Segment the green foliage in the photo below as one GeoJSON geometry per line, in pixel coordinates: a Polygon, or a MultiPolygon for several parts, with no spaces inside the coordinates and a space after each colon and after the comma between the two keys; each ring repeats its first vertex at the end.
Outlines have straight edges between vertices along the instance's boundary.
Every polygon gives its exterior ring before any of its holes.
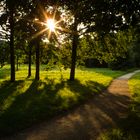
{"type": "Polygon", "coordinates": [[[135,37],[133,36],[134,34],[134,32],[131,28],[126,31],[120,31],[116,33],[110,33],[103,35],[105,36],[101,36],[98,34],[89,34],[82,38],[80,40],[78,51],[78,60],[84,61],[90,58],[99,60],[101,64],[104,61],[110,65],[108,66],[114,69],[119,69],[123,68],[124,69],[131,65],[130,60],[129,56],[130,50],[131,47],[135,37]]]}
{"type": "Polygon", "coordinates": [[[64,69],[70,68],[71,64],[71,54],[72,50],[71,52],[72,47],[70,43],[66,43],[60,47],[59,58],[60,62],[64,67],[64,69]]]}
{"type": "Polygon", "coordinates": [[[0,40],[0,64],[2,68],[5,64],[5,62],[8,62],[9,56],[9,50],[8,43],[4,41],[0,40]]]}
{"type": "Polygon", "coordinates": [[[71,44],[66,42],[66,43],[63,44],[59,46],[55,46],[55,44],[46,44],[46,45],[44,44],[41,49],[41,62],[42,64],[46,64],[46,66],[47,64],[46,69],[49,70],[56,68],[60,67],[59,68],[63,67],[65,69],[70,68],[71,62],[71,44]]]}
{"type": "MultiPolygon", "coordinates": [[[[93,0],[95,1],[87,0],[75,1],[69,0],[65,1],[59,0],[55,1],[46,1],[42,0],[38,1],[29,0],[1,0],[0,4],[3,8],[2,13],[0,16],[0,24],[4,25],[3,27],[11,31],[10,36],[10,40],[11,67],[11,72],[13,76],[13,82],[14,80],[14,69],[15,64],[14,60],[14,50],[15,46],[21,49],[26,50],[28,56],[28,51],[30,47],[30,41],[36,39],[38,40],[37,42],[32,44],[36,45],[38,41],[41,45],[43,39],[48,36],[49,32],[45,30],[46,25],[42,24],[47,21],[46,17],[51,18],[54,14],[56,20],[62,22],[58,22],[60,27],[58,31],[59,31],[58,36],[51,32],[50,42],[55,44],[60,43],[59,40],[65,40],[60,38],[61,37],[72,43],[72,38],[77,35],[77,38],[74,44],[69,46],[77,46],[78,42],[78,37],[84,36],[80,42],[77,60],[78,60],[77,64],[84,64],[85,59],[90,58],[92,53],[93,58],[97,57],[97,59],[101,62],[102,60],[111,62],[120,57],[124,57],[124,52],[125,54],[127,50],[126,43],[126,37],[128,36],[127,45],[129,42],[129,35],[128,34],[124,36],[124,31],[123,33],[118,30],[128,29],[130,25],[134,26],[138,23],[139,15],[139,7],[140,3],[136,0],[131,1],[127,2],[121,1],[109,1],[107,0],[103,1],[93,0]],[[96,41],[92,38],[85,42],[85,33],[87,36],[87,33],[98,34],[98,41],[96,41]],[[116,35],[112,34],[117,31],[116,35]],[[65,37],[63,36],[67,36],[67,40],[65,37]],[[38,37],[40,37],[39,41],[38,38],[38,37]]],[[[64,56],[60,55],[61,50],[68,52],[69,49],[61,49],[57,54],[57,49],[53,49],[51,52],[53,57],[47,52],[46,57],[44,54],[41,58],[43,63],[52,63],[56,63],[56,59],[58,58],[58,65],[64,65],[65,68],[70,67],[71,63],[71,59],[67,52],[64,56]],[[54,54],[53,50],[56,51],[54,54]]],[[[73,67],[75,64],[76,58],[76,52],[74,56],[73,54],[73,67]]],[[[66,43],[66,41],[63,42],[66,43]]],[[[76,49],[75,47],[75,53],[76,49]]]]}
{"type": "Polygon", "coordinates": [[[131,67],[132,67],[132,65],[129,60],[128,56],[125,56],[125,58],[120,57],[116,58],[116,60],[109,62],[108,67],[112,69],[113,70],[125,70],[131,67]]]}
{"type": "MultiPolygon", "coordinates": [[[[108,69],[90,69],[76,70],[76,80],[72,82],[68,80],[68,76],[69,70],[65,71],[63,69],[63,80],[60,73],[58,70],[46,71],[44,70],[45,66],[42,66],[41,77],[41,81],[34,81],[34,76],[29,79],[26,78],[27,74],[26,66],[19,67],[19,71],[17,71],[17,82],[12,83],[8,82],[9,76],[7,78],[5,74],[3,77],[4,72],[8,66],[6,67],[0,70],[0,75],[2,75],[0,83],[0,131],[1,131],[0,135],[6,135],[11,134],[20,130],[28,127],[35,123],[42,121],[44,119],[49,119],[58,114],[63,113],[76,106],[82,103],[89,98],[93,97],[96,94],[100,93],[100,91],[107,87],[113,78],[123,74],[123,72],[118,72],[112,71],[108,69]]],[[[34,69],[32,73],[35,73],[34,69]]]]}
{"type": "Polygon", "coordinates": [[[139,67],[140,67],[140,60],[139,62],[140,58],[140,35],[139,37],[140,26],[136,28],[135,29],[135,41],[134,39],[133,44],[130,52],[131,54],[130,53],[131,57],[131,58],[136,66],[139,67]]]}

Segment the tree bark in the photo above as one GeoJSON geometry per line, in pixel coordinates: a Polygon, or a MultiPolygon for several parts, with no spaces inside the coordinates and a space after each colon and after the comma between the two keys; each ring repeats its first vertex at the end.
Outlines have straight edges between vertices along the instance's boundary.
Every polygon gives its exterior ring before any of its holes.
{"type": "Polygon", "coordinates": [[[19,64],[18,60],[19,62],[19,57],[17,53],[17,56],[16,61],[17,59],[16,63],[17,61],[17,66],[16,70],[18,71],[19,69],[18,68],[19,64]]]}
{"type": "Polygon", "coordinates": [[[32,44],[30,42],[29,47],[28,60],[28,78],[31,77],[31,60],[32,62],[31,56],[32,52],[31,54],[32,48],[32,44]]]}
{"type": "Polygon", "coordinates": [[[77,28],[78,24],[75,19],[74,26],[73,31],[74,31],[73,35],[72,46],[72,51],[71,64],[70,79],[70,81],[74,81],[75,77],[75,73],[76,63],[77,52],[78,40],[77,28]]]}
{"type": "Polygon", "coordinates": [[[40,58],[39,60],[40,54],[40,39],[37,39],[36,42],[35,46],[36,44],[36,69],[35,80],[39,80],[40,78],[40,58]]]}
{"type": "Polygon", "coordinates": [[[11,9],[10,10],[10,15],[9,19],[10,27],[10,56],[11,70],[11,82],[14,82],[15,80],[15,59],[14,44],[14,17],[13,16],[14,12],[13,8],[11,9]]]}

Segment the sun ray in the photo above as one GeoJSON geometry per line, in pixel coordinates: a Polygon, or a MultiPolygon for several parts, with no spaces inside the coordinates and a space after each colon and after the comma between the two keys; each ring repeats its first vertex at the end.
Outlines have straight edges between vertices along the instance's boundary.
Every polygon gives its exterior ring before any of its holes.
{"type": "Polygon", "coordinates": [[[51,35],[51,31],[49,30],[48,36],[48,40],[49,40],[51,35]]]}
{"type": "Polygon", "coordinates": [[[58,34],[57,31],[54,32],[54,33],[56,36],[57,38],[58,34]]]}
{"type": "Polygon", "coordinates": [[[44,29],[34,35],[32,38],[33,39],[42,34],[46,31],[48,32],[47,35],[48,33],[47,39],[48,37],[48,41],[51,37],[51,35],[55,35],[56,37],[56,39],[59,35],[58,36],[58,31],[72,34],[75,33],[70,30],[65,28],[62,28],[60,25],[60,24],[63,20],[63,18],[59,19],[61,20],[56,20],[56,15],[57,9],[56,11],[57,7],[53,7],[56,9],[54,9],[54,13],[51,15],[41,7],[40,6],[41,12],[43,15],[46,21],[40,21],[40,19],[34,19],[34,23],[36,24],[40,24],[44,29]]]}
{"type": "Polygon", "coordinates": [[[37,33],[33,36],[32,35],[32,39],[34,39],[49,29],[46,28],[37,33]]]}
{"type": "Polygon", "coordinates": [[[56,16],[56,8],[53,15],[53,18],[52,19],[54,20],[56,16]]]}
{"type": "Polygon", "coordinates": [[[45,11],[43,10],[42,9],[43,16],[44,14],[45,19],[48,19],[48,17],[45,11]]]}
{"type": "Polygon", "coordinates": [[[59,27],[56,26],[56,30],[57,29],[64,32],[72,34],[71,33],[73,32],[70,30],[65,28],[59,27]]]}
{"type": "Polygon", "coordinates": [[[62,21],[64,20],[62,19],[59,20],[54,23],[57,25],[62,21]]]}

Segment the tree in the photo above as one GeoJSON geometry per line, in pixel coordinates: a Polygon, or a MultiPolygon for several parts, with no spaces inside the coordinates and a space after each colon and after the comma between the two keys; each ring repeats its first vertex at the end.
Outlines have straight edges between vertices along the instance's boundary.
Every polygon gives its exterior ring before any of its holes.
{"type": "Polygon", "coordinates": [[[32,36],[34,36],[35,30],[33,27],[33,23],[29,21],[33,18],[32,17],[31,13],[28,12],[24,18],[25,19],[20,19],[22,20],[18,21],[18,24],[15,29],[16,31],[16,35],[17,33],[16,40],[15,38],[17,48],[23,51],[25,55],[26,54],[28,57],[28,77],[27,75],[28,79],[30,77],[32,73],[31,72],[31,68],[32,58],[31,56],[33,55],[35,43],[34,44],[34,39],[32,39],[32,36]]]}
{"type": "Polygon", "coordinates": [[[130,54],[132,59],[135,64],[136,67],[140,67],[140,19],[134,31],[136,32],[134,32],[135,36],[130,52],[131,50],[131,54],[130,54]]]}
{"type": "Polygon", "coordinates": [[[136,0],[131,1],[117,0],[113,1],[105,0],[93,0],[95,1],[87,0],[77,1],[79,0],[71,1],[73,0],[68,0],[66,1],[60,1],[65,5],[64,7],[65,9],[70,11],[72,16],[73,16],[73,21],[71,25],[71,29],[73,34],[72,45],[72,62],[71,67],[70,80],[73,81],[75,76],[75,70],[76,58],[78,42],[79,36],[86,33],[87,34],[90,32],[94,32],[103,37],[104,35],[112,32],[127,29],[131,24],[135,25],[136,21],[136,17],[140,14],[139,8],[140,6],[140,2],[136,0]],[[85,27],[82,29],[78,29],[82,24],[85,27]]]}
{"type": "MultiPolygon", "coordinates": [[[[68,11],[70,11],[71,16],[72,14],[73,19],[71,23],[70,24],[70,31],[72,38],[72,50],[71,63],[70,80],[73,81],[75,77],[75,73],[76,61],[77,49],[78,45],[78,41],[81,31],[83,31],[83,29],[78,30],[78,26],[82,23],[86,26],[86,23],[88,26],[86,19],[90,18],[89,17],[89,16],[86,12],[91,10],[91,1],[86,0],[80,1],[80,2],[76,0],[75,2],[74,2],[70,0],[69,1],[61,2],[65,5],[64,8],[65,9],[68,11]]],[[[85,30],[85,27],[84,28],[85,30]]]]}
{"type": "Polygon", "coordinates": [[[6,25],[9,30],[10,34],[9,40],[10,52],[10,56],[11,72],[11,82],[14,82],[15,80],[15,57],[14,42],[14,38],[15,24],[17,20],[16,18],[21,16],[17,15],[21,13],[20,9],[21,10],[22,8],[20,7],[24,7],[26,5],[26,1],[11,0],[2,0],[0,4],[1,4],[5,7],[3,7],[4,11],[2,15],[1,14],[2,23],[0,24],[5,24],[5,27],[6,25]],[[8,20],[9,25],[6,24],[7,22],[8,20]]]}
{"type": "Polygon", "coordinates": [[[15,59],[14,44],[14,26],[15,22],[14,19],[15,7],[16,9],[14,2],[15,1],[6,1],[7,3],[6,4],[9,10],[9,21],[10,27],[9,25],[10,31],[10,56],[11,70],[11,82],[14,82],[15,80],[15,59]]]}

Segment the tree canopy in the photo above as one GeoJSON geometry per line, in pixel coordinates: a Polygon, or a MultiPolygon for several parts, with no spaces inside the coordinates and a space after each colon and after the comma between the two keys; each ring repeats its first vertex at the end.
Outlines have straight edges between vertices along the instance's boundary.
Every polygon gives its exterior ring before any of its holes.
{"type": "MultiPolygon", "coordinates": [[[[70,65],[71,70],[70,75],[70,80],[74,80],[75,76],[75,72],[77,57],[77,49],[79,49],[81,42],[85,42],[87,51],[94,50],[93,54],[97,55],[98,59],[106,59],[111,56],[112,60],[116,57],[122,56],[126,52],[125,48],[127,48],[124,40],[131,40],[128,30],[130,27],[133,28],[139,26],[140,22],[140,0],[134,0],[95,0],[94,1],[88,0],[65,0],[67,1],[59,0],[20,0],[1,0],[0,5],[2,8],[0,16],[0,25],[4,29],[0,31],[2,36],[6,35],[7,39],[9,42],[10,53],[11,75],[11,81],[15,81],[15,49],[16,45],[21,47],[29,57],[30,67],[31,63],[32,49],[34,45],[34,50],[36,58],[36,79],[39,80],[39,70],[41,54],[41,45],[44,39],[48,38],[47,46],[63,46],[70,43],[72,47],[70,47],[71,51],[71,61],[70,65]],[[55,19],[55,31],[50,31],[47,27],[45,22],[49,19],[55,19]],[[128,37],[124,36],[124,33],[128,34],[128,37]],[[119,44],[123,43],[123,47],[119,44]]],[[[60,52],[63,50],[59,48],[60,52]]],[[[52,49],[56,51],[58,49],[52,49]]]]}

